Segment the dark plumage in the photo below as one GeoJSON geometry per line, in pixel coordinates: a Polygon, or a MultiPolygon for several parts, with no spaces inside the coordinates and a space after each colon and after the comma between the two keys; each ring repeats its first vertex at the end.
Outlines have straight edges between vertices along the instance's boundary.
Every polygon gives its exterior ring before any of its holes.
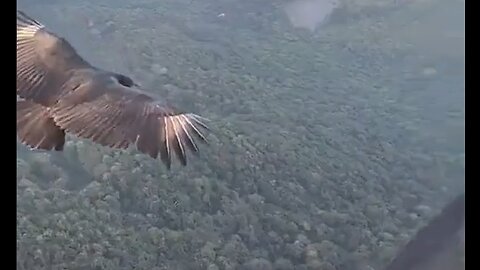
{"type": "Polygon", "coordinates": [[[45,26],[17,10],[17,98],[17,131],[20,141],[33,148],[62,151],[65,141],[65,132],[70,133],[82,138],[86,138],[105,146],[123,149],[134,143],[138,150],[155,158],[159,156],[169,169],[173,151],[184,166],[186,164],[186,148],[198,153],[195,137],[201,141],[207,142],[200,128],[207,128],[201,117],[194,114],[180,112],[165,104],[161,103],[161,99],[139,89],[132,79],[127,76],[103,70],[91,65],[76,53],[75,49],[64,39],[47,30],[45,26]]]}

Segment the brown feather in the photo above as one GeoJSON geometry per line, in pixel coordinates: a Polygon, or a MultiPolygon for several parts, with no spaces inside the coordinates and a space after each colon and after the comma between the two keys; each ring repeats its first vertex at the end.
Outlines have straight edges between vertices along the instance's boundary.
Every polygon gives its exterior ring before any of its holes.
{"type": "Polygon", "coordinates": [[[17,131],[20,141],[33,148],[45,150],[53,150],[62,151],[65,141],[65,134],[63,130],[58,127],[48,113],[47,108],[29,101],[17,101],[17,131]]]}
{"type": "Polygon", "coordinates": [[[65,40],[48,31],[43,25],[21,12],[17,12],[17,95],[27,100],[25,110],[41,110],[44,114],[27,114],[18,121],[22,128],[17,129],[25,142],[36,143],[42,140],[41,133],[27,133],[30,129],[37,130],[37,125],[43,125],[47,132],[61,130],[92,141],[102,145],[117,148],[126,148],[130,145],[136,145],[138,150],[154,158],[159,157],[170,168],[173,151],[183,166],[187,164],[186,148],[195,153],[199,151],[195,139],[206,142],[206,137],[201,133],[201,128],[207,128],[198,115],[182,113],[160,102],[161,99],[139,89],[134,88],[135,84],[131,79],[123,75],[98,69],[90,65],[78,55],[73,47],[65,40]],[[26,115],[34,120],[42,116],[43,122],[34,123],[26,115]]]}
{"type": "Polygon", "coordinates": [[[80,137],[90,139],[97,143],[117,148],[125,148],[135,143],[138,150],[156,159],[159,155],[168,168],[171,163],[172,151],[182,164],[186,166],[186,147],[195,152],[199,150],[193,138],[193,134],[206,143],[206,139],[199,129],[206,126],[193,115],[185,114],[176,114],[166,106],[160,106],[153,98],[149,98],[144,94],[133,92],[127,88],[120,85],[114,88],[107,88],[111,91],[104,90],[102,95],[90,94],[88,92],[95,92],[100,85],[93,83],[84,85],[58,102],[52,109],[52,114],[56,123],[67,131],[80,137]],[[85,99],[85,96],[95,96],[95,99],[85,99]],[[112,119],[112,121],[101,121],[96,119],[112,119]],[[96,134],[106,134],[101,136],[96,134]]]}
{"type": "Polygon", "coordinates": [[[46,106],[53,104],[65,89],[62,87],[69,78],[69,72],[74,69],[93,69],[93,67],[79,56],[71,45],[65,40],[46,30],[44,25],[31,18],[21,11],[17,11],[17,95],[23,98],[32,100],[46,106]]]}

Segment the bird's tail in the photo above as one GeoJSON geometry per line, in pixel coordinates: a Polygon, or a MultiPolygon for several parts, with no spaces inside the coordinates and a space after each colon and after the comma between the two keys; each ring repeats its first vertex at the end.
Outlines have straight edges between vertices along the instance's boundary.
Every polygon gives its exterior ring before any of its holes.
{"type": "Polygon", "coordinates": [[[65,141],[65,134],[63,130],[56,125],[54,121],[50,116],[46,107],[27,100],[17,100],[17,135],[21,142],[35,149],[50,150],[54,149],[58,151],[62,151],[65,141]]]}

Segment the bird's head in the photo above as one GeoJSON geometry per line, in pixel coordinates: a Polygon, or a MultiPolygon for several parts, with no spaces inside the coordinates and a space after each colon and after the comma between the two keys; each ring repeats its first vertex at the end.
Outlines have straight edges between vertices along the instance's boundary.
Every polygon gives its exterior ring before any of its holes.
{"type": "Polygon", "coordinates": [[[120,74],[114,74],[114,76],[121,85],[128,87],[141,87],[141,85],[140,84],[133,81],[133,79],[127,76],[120,74]]]}

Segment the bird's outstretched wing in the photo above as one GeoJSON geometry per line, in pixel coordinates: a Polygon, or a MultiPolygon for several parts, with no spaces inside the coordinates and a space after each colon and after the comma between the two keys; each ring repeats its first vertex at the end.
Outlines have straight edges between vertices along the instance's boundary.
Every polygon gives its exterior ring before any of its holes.
{"type": "Polygon", "coordinates": [[[73,70],[89,68],[94,68],[79,56],[73,47],[65,40],[48,31],[42,24],[20,11],[17,11],[17,95],[23,98],[28,99],[47,106],[54,102],[58,96],[62,93],[64,84],[69,78],[69,73],[73,70]]]}
{"type": "Polygon", "coordinates": [[[48,108],[33,102],[25,100],[17,100],[17,133],[20,141],[34,149],[50,150],[54,149],[58,151],[64,150],[65,136],[64,130],[57,126],[49,114],[48,108]]]}
{"type": "Polygon", "coordinates": [[[51,127],[53,132],[65,132],[89,139],[99,144],[116,148],[125,148],[135,143],[138,150],[155,158],[159,156],[169,169],[173,152],[184,166],[187,162],[186,155],[187,147],[194,152],[199,152],[195,138],[207,142],[201,130],[207,127],[198,115],[180,112],[167,105],[162,104],[160,99],[138,89],[132,88],[135,84],[126,76],[100,70],[92,66],[81,58],[67,41],[47,31],[43,25],[17,10],[17,95],[29,102],[17,104],[17,130],[22,140],[27,144],[42,148],[57,148],[64,143],[57,133],[48,134],[40,132],[41,128],[51,127]],[[44,123],[35,125],[30,120],[32,114],[29,110],[42,112],[44,123]],[[49,135],[52,139],[51,144],[44,143],[49,135]]]}
{"type": "Polygon", "coordinates": [[[56,124],[67,131],[80,137],[90,139],[99,144],[116,148],[125,148],[132,144],[136,145],[138,150],[156,159],[160,153],[161,160],[170,168],[173,151],[184,166],[187,162],[186,157],[187,147],[194,152],[198,152],[198,147],[195,138],[206,143],[206,139],[201,130],[207,127],[200,116],[193,114],[179,112],[168,106],[161,104],[159,100],[148,94],[139,90],[123,86],[111,78],[111,83],[100,80],[94,80],[84,84],[60,99],[56,105],[51,107],[50,112],[56,124]]]}

